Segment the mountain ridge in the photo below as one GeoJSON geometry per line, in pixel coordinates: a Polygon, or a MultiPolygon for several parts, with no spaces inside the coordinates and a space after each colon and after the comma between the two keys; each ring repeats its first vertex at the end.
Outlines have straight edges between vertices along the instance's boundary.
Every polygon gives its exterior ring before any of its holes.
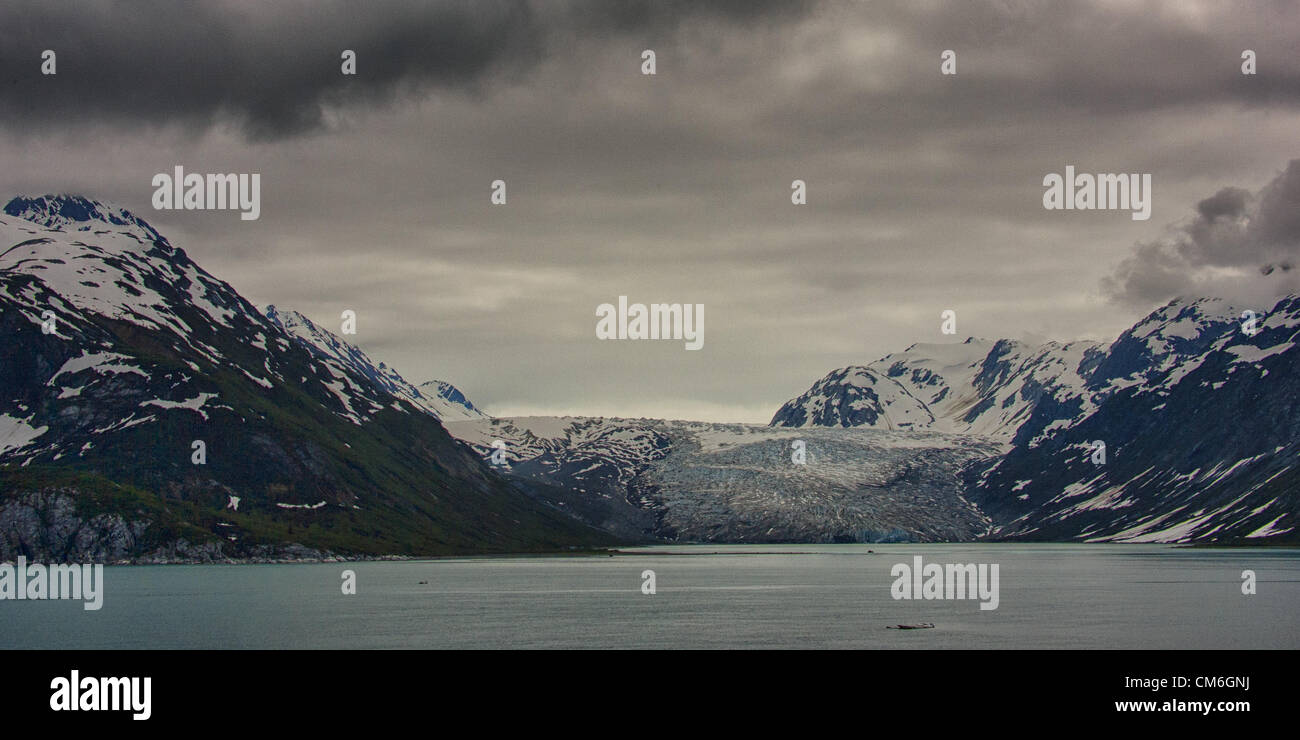
{"type": "Polygon", "coordinates": [[[339,368],[347,368],[367,378],[374,386],[400,398],[405,399],[441,420],[461,420],[487,417],[454,386],[444,381],[434,380],[415,386],[407,381],[394,369],[382,362],[376,363],[357,347],[343,340],[296,311],[281,310],[269,304],[263,311],[267,318],[293,337],[323,361],[339,368]]]}
{"type": "Polygon", "coordinates": [[[324,362],[225,283],[206,272],[140,220],[96,204],[33,206],[29,199],[8,205],[0,219],[0,328],[6,336],[0,367],[0,518],[0,560],[18,553],[54,555],[60,541],[52,529],[29,525],[45,509],[31,502],[73,489],[85,493],[73,501],[82,522],[103,515],[143,524],[145,535],[86,545],[118,559],[150,558],[153,552],[174,551],[182,540],[214,557],[267,557],[268,546],[357,555],[470,553],[583,547],[615,541],[536,501],[521,482],[502,480],[471,450],[451,437],[428,410],[382,390],[357,371],[324,362]],[[85,215],[85,223],[45,226],[16,217],[8,211],[85,215]]]}
{"type": "Polygon", "coordinates": [[[872,363],[835,370],[780,408],[770,424],[780,427],[879,427],[896,423],[900,405],[917,422],[910,427],[989,436],[1007,443],[1007,454],[964,472],[969,497],[996,521],[989,537],[1102,541],[1215,541],[1292,535],[1300,514],[1300,498],[1295,495],[1300,414],[1293,399],[1299,392],[1296,341],[1300,333],[1300,298],[1286,295],[1267,311],[1257,311],[1252,329],[1243,307],[1218,298],[1176,298],[1152,311],[1109,344],[1048,342],[1033,348],[1008,340],[973,340],[945,345],[916,345],[872,363]],[[1222,392],[1239,407],[1271,410],[1247,418],[1214,394],[1222,392]],[[929,348],[939,346],[949,363],[936,363],[929,348]],[[1092,462],[1099,444],[1105,446],[1099,463],[1092,462]],[[892,380],[901,394],[890,395],[892,380]]]}

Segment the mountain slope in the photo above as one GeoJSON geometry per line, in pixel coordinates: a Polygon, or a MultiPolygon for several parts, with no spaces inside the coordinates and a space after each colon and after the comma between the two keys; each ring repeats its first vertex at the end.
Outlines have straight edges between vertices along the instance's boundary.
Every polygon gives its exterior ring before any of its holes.
{"type": "Polygon", "coordinates": [[[916,345],[870,364],[834,371],[778,410],[771,423],[779,428],[820,426],[927,429],[981,436],[1006,443],[1006,455],[967,467],[965,495],[995,522],[989,537],[1055,540],[1216,541],[1295,538],[1300,495],[1296,495],[1300,411],[1296,370],[1300,298],[1285,298],[1259,320],[1256,335],[1243,330],[1241,308],[1216,299],[1175,300],[1151,313],[1107,346],[1086,342],[1031,347],[1018,342],[969,339],[962,344],[916,345]],[[1093,442],[1105,443],[1106,463],[1092,463],[1093,442]]]}
{"type": "Polygon", "coordinates": [[[936,420],[929,407],[898,381],[869,367],[855,366],[834,371],[818,382],[806,393],[784,405],[773,418],[771,426],[796,427],[819,426],[863,427],[883,429],[919,429],[932,427],[936,420]]]}
{"type": "MultiPolygon", "coordinates": [[[[326,363],[138,218],[111,206],[70,196],[11,200],[0,219],[0,329],[6,338],[0,362],[0,485],[4,506],[36,510],[32,496],[69,496],[81,508],[98,495],[110,510],[81,510],[87,517],[109,513],[155,529],[175,521],[190,542],[203,539],[227,556],[294,542],[318,550],[371,554],[522,550],[608,542],[609,538],[543,506],[491,472],[473,452],[450,437],[436,419],[410,401],[381,391],[354,369],[326,363]],[[205,464],[194,464],[195,441],[205,443],[205,464]]],[[[0,558],[25,550],[39,556],[41,532],[0,530],[0,558]]],[[[120,545],[121,558],[148,555],[142,547],[168,543],[144,540],[120,545]]]]}
{"type": "Polygon", "coordinates": [[[1088,379],[1094,410],[1062,420],[1062,414],[1045,408],[1026,425],[1026,439],[993,465],[969,472],[973,499],[998,522],[994,537],[1102,541],[1255,541],[1294,537],[1300,518],[1300,374],[1296,341],[1300,334],[1300,300],[1293,296],[1280,301],[1259,323],[1259,332],[1252,336],[1241,329],[1239,309],[1217,300],[1175,301],[1154,312],[1118,338],[1088,379]],[[1105,464],[1092,462],[1092,442],[1105,443],[1105,464]]]}
{"type": "Polygon", "coordinates": [[[416,386],[409,383],[394,369],[381,362],[376,364],[361,350],[312,322],[299,312],[280,310],[271,305],[266,307],[264,314],[270,321],[299,342],[321,361],[336,369],[342,382],[347,384],[348,378],[359,376],[366,379],[372,387],[390,395],[404,399],[444,421],[484,418],[484,414],[476,408],[451,384],[435,380],[416,386]]]}
{"type": "Polygon", "coordinates": [[[775,427],[832,426],[927,430],[961,434],[975,433],[1003,439],[1013,438],[1043,398],[1078,393],[1085,385],[1079,373],[1099,350],[1095,343],[1079,342],[1063,345],[1052,342],[1036,347],[1009,340],[990,341],[971,337],[964,342],[948,344],[917,344],[864,366],[854,366],[833,371],[800,396],[781,406],[770,423],[775,427]]]}

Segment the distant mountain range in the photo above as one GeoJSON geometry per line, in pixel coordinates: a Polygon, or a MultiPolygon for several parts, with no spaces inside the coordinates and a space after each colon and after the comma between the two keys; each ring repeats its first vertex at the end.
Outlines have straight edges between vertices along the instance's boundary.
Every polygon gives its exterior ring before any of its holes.
{"type": "Polygon", "coordinates": [[[0,470],[0,559],[165,561],[542,550],[637,541],[721,542],[950,541],[1013,539],[1081,541],[1256,542],[1296,540],[1300,407],[1295,344],[1300,328],[1300,300],[1292,295],[1263,312],[1248,332],[1239,307],[1209,299],[1172,301],[1110,343],[1028,344],[1008,340],[918,344],[868,364],[837,369],[779,408],[769,426],[575,417],[490,418],[443,380],[417,385],[299,313],[270,306],[261,312],[136,216],[112,205],[66,195],[13,199],[0,219],[0,470]]]}
{"type": "Polygon", "coordinates": [[[417,389],[296,314],[258,311],[227,284],[207,273],[144,221],[122,209],[74,196],[13,199],[0,216],[0,329],[5,337],[0,376],[0,561],[23,553],[34,559],[208,559],[342,553],[382,555],[551,549],[608,543],[614,540],[536,502],[522,483],[495,476],[478,455],[446,434],[437,417],[475,418],[480,414],[445,383],[417,389]]]}

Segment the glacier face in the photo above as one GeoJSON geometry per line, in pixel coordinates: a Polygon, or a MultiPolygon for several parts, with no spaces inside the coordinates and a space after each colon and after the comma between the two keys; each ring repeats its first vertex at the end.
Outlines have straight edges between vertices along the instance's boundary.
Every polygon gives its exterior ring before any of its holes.
{"type": "Polygon", "coordinates": [[[574,417],[524,417],[449,423],[447,429],[488,459],[501,441],[509,473],[555,486],[548,502],[589,523],[626,536],[697,542],[845,542],[970,540],[986,532],[991,524],[963,495],[959,475],[963,466],[998,454],[1003,447],[994,440],[932,432],[895,432],[872,429],[784,429],[767,426],[679,421],[574,417]],[[802,442],[805,463],[795,463],[795,441],[802,442]]]}

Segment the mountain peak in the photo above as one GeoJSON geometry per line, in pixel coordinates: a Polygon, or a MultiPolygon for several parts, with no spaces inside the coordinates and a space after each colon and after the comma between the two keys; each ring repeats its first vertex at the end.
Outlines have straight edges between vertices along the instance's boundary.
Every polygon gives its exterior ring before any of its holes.
{"type": "Polygon", "coordinates": [[[444,381],[435,379],[416,386],[419,391],[427,397],[431,396],[436,398],[440,398],[452,404],[464,407],[471,415],[480,416],[486,416],[486,414],[472,404],[462,392],[451,384],[444,381]]]}
{"type": "Polygon", "coordinates": [[[450,384],[442,381],[432,381],[416,387],[408,382],[393,368],[382,362],[376,363],[360,349],[315,323],[299,312],[267,305],[264,310],[264,315],[322,361],[341,372],[349,370],[369,380],[373,386],[393,396],[407,400],[443,421],[474,419],[485,417],[460,391],[450,384]]]}
{"type": "Polygon", "coordinates": [[[3,209],[5,213],[52,229],[74,231],[88,231],[94,229],[96,224],[139,229],[151,240],[164,240],[157,230],[145,221],[124,208],[78,195],[64,193],[57,195],[49,194],[33,198],[18,196],[10,200],[3,209]]]}
{"type": "Polygon", "coordinates": [[[303,327],[310,331],[320,331],[316,325],[299,312],[293,310],[279,309],[273,304],[268,304],[263,313],[276,324],[288,329],[303,327]]]}

